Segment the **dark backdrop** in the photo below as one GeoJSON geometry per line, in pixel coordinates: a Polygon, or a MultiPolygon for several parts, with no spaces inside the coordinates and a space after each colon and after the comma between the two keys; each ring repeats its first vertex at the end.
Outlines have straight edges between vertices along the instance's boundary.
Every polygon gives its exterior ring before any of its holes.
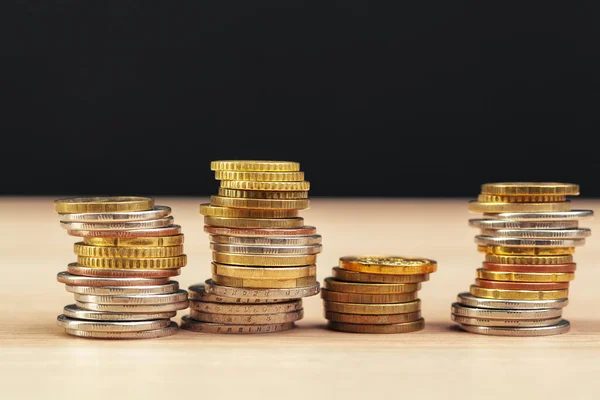
{"type": "Polygon", "coordinates": [[[528,2],[450,1],[247,1],[118,1],[3,2],[1,7],[0,98],[2,104],[0,161],[3,173],[0,193],[64,195],[105,194],[208,195],[217,189],[208,163],[217,159],[274,159],[299,161],[315,196],[476,196],[482,183],[496,181],[560,181],[580,183],[583,196],[600,196],[598,149],[591,141],[598,138],[600,71],[598,10],[593,1],[528,2]]]}

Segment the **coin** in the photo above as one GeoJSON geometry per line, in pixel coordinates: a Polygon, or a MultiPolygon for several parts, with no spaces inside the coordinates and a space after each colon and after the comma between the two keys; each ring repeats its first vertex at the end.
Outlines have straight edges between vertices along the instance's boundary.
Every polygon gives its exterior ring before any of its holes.
{"type": "Polygon", "coordinates": [[[60,221],[61,227],[70,231],[90,230],[91,231],[107,231],[124,230],[147,229],[160,228],[173,225],[174,220],[173,216],[168,216],[163,218],[152,220],[136,221],[116,222],[102,223],[94,222],[90,223],[84,222],[70,222],[60,221]]]}
{"type": "Polygon", "coordinates": [[[115,247],[155,247],[178,246],[183,245],[184,241],[184,234],[177,234],[177,235],[158,237],[115,237],[117,238],[109,237],[86,237],[83,241],[85,245],[115,247]]]}
{"type": "Polygon", "coordinates": [[[303,304],[301,299],[289,301],[283,303],[261,304],[228,304],[190,300],[190,309],[206,313],[223,314],[275,314],[299,310],[303,308],[303,304]]]}
{"type": "Polygon", "coordinates": [[[273,268],[236,266],[232,266],[213,262],[211,266],[212,274],[213,274],[237,278],[256,279],[292,279],[312,276],[316,276],[316,265],[297,267],[277,267],[273,268]]]}
{"type": "Polygon", "coordinates": [[[298,288],[311,286],[315,285],[317,281],[316,276],[311,276],[288,279],[268,279],[270,278],[262,279],[240,278],[212,274],[212,280],[215,284],[225,286],[241,288],[279,289],[290,288],[298,288]]]}
{"type": "Polygon", "coordinates": [[[416,274],[422,275],[435,272],[437,269],[437,262],[433,260],[418,257],[396,256],[389,255],[377,256],[366,255],[364,256],[350,256],[340,257],[339,262],[339,267],[345,270],[349,270],[357,272],[385,274],[399,275],[416,274]]]}
{"type": "Polygon", "coordinates": [[[72,274],[66,271],[57,273],[57,281],[66,285],[81,286],[91,286],[96,287],[109,286],[113,287],[144,286],[161,285],[165,284],[170,280],[167,278],[117,278],[95,277],[81,276],[72,274]]]}
{"type": "Polygon", "coordinates": [[[479,326],[496,327],[538,327],[555,325],[561,321],[562,317],[548,319],[532,320],[502,319],[484,319],[467,317],[451,314],[451,319],[459,324],[479,326]]]}
{"type": "Polygon", "coordinates": [[[344,303],[345,302],[327,301],[323,301],[323,306],[326,311],[348,314],[373,315],[385,315],[398,314],[413,313],[421,310],[421,301],[418,299],[400,303],[376,304],[344,303]]]}
{"type": "Polygon", "coordinates": [[[522,229],[535,230],[540,229],[544,230],[561,229],[573,229],[578,228],[579,222],[576,220],[552,220],[548,221],[544,220],[538,221],[534,220],[530,221],[508,220],[502,219],[469,219],[469,226],[482,229],[494,230],[497,229],[512,229],[510,230],[522,229]]]}
{"type": "Polygon", "coordinates": [[[527,309],[523,310],[515,309],[490,309],[470,307],[462,305],[461,303],[456,302],[452,304],[451,309],[452,314],[473,318],[484,319],[484,320],[491,319],[522,320],[543,320],[560,317],[562,314],[562,308],[540,309],[527,309]]]}
{"type": "Polygon", "coordinates": [[[180,270],[179,268],[156,270],[152,270],[148,269],[144,270],[136,269],[107,269],[83,267],[78,265],[75,263],[70,263],[67,267],[67,272],[76,275],[91,277],[114,278],[165,278],[180,275],[180,270]]]}
{"type": "Polygon", "coordinates": [[[258,325],[282,323],[298,321],[303,318],[303,309],[277,314],[250,314],[246,315],[220,314],[206,313],[194,310],[190,310],[190,318],[191,318],[197,321],[233,325],[258,325]]]}
{"type": "Polygon", "coordinates": [[[412,292],[418,291],[422,288],[420,283],[399,284],[377,283],[360,283],[339,281],[329,277],[324,280],[324,289],[336,292],[366,294],[394,294],[412,292]]]}
{"type": "Polygon", "coordinates": [[[166,206],[155,206],[154,209],[146,211],[120,212],[115,212],[111,213],[107,212],[91,213],[59,213],[58,216],[61,221],[68,222],[91,223],[111,223],[137,221],[162,219],[171,213],[171,208],[166,206]]]}
{"type": "Polygon", "coordinates": [[[205,281],[205,289],[207,293],[228,297],[256,299],[294,299],[312,296],[318,294],[320,290],[320,286],[318,282],[314,285],[308,287],[300,288],[272,289],[268,289],[250,288],[252,289],[231,287],[219,285],[210,280],[205,281]]]}
{"type": "Polygon", "coordinates": [[[483,269],[487,271],[494,272],[525,273],[547,273],[554,274],[573,273],[576,269],[576,264],[574,263],[567,264],[543,265],[536,265],[504,264],[486,262],[482,262],[483,269]]]}
{"type": "Polygon", "coordinates": [[[292,236],[283,236],[279,237],[275,236],[238,236],[216,235],[209,235],[209,241],[211,242],[225,244],[246,245],[269,246],[309,246],[321,244],[322,240],[322,235],[292,236]]]}
{"type": "Polygon", "coordinates": [[[300,228],[280,229],[265,229],[267,228],[257,229],[227,228],[210,226],[204,225],[204,231],[210,234],[232,236],[242,236],[246,237],[250,236],[257,237],[264,237],[275,236],[279,237],[283,236],[288,237],[315,235],[317,231],[315,227],[311,226],[305,226],[300,228]]]}
{"type": "Polygon", "coordinates": [[[552,182],[498,182],[496,183],[486,183],[481,186],[481,193],[488,194],[523,196],[532,195],[579,195],[579,185],[570,183],[552,182]]]}
{"type": "Polygon", "coordinates": [[[365,273],[345,270],[338,267],[332,267],[332,277],[340,281],[370,283],[388,283],[401,284],[425,282],[429,280],[429,274],[411,275],[392,275],[365,273]]]}
{"type": "Polygon", "coordinates": [[[587,228],[581,228],[577,229],[482,229],[480,233],[484,236],[504,237],[511,238],[542,239],[575,239],[586,238],[591,235],[591,230],[587,228]]]}
{"type": "Polygon", "coordinates": [[[240,254],[213,252],[212,255],[212,260],[219,263],[236,265],[253,266],[275,267],[282,266],[304,266],[316,264],[317,255],[268,255],[240,254]]]}
{"type": "Polygon", "coordinates": [[[507,256],[559,256],[572,255],[575,251],[574,247],[513,247],[507,246],[485,245],[478,245],[478,251],[488,254],[507,256]]]}
{"type": "Polygon", "coordinates": [[[182,255],[184,250],[182,246],[154,247],[119,247],[97,246],[86,245],[82,242],[78,242],[74,244],[74,253],[81,256],[107,258],[156,258],[173,257],[182,255]]]}
{"type": "Polygon", "coordinates": [[[457,301],[462,304],[469,307],[513,310],[542,309],[563,308],[568,305],[568,299],[566,298],[550,300],[525,300],[493,299],[477,297],[465,292],[466,293],[460,293],[457,297],[457,301]]]}
{"type": "Polygon", "coordinates": [[[517,300],[553,300],[565,298],[568,298],[568,289],[552,290],[507,290],[483,288],[475,285],[471,285],[470,290],[471,294],[477,297],[490,298],[508,300],[512,299],[517,300]]]}
{"type": "Polygon", "coordinates": [[[128,313],[106,312],[86,310],[74,304],[64,306],[63,314],[71,318],[87,320],[112,321],[140,321],[145,320],[168,319],[176,316],[176,311],[148,313],[128,313]]]}
{"type": "Polygon", "coordinates": [[[115,339],[144,339],[164,337],[175,334],[178,330],[178,326],[176,322],[171,322],[169,326],[164,328],[141,331],[133,332],[102,332],[88,331],[66,328],[65,332],[70,335],[82,337],[92,338],[115,339]]]}
{"type": "Polygon", "coordinates": [[[228,197],[244,198],[261,199],[304,199],[308,198],[308,191],[271,191],[249,190],[240,190],[223,188],[219,188],[218,193],[219,196],[228,197]]]}
{"type": "Polygon", "coordinates": [[[485,258],[486,262],[502,264],[536,265],[552,265],[571,264],[573,260],[573,256],[569,255],[557,256],[507,256],[487,254],[485,258]]]}
{"type": "MultiPolygon", "coordinates": [[[[171,225],[166,227],[149,229],[121,230],[69,230],[67,233],[72,236],[91,238],[109,238],[113,239],[120,238],[143,238],[158,237],[180,235],[181,233],[181,225],[171,225]]],[[[91,244],[90,242],[85,244],[91,244]]]]}
{"type": "Polygon", "coordinates": [[[308,199],[251,199],[239,198],[225,197],[213,195],[211,198],[211,204],[215,206],[238,208],[267,209],[287,209],[300,210],[309,208],[310,200],[308,199]]]}
{"type": "Polygon", "coordinates": [[[593,217],[593,210],[569,210],[571,211],[555,212],[519,212],[521,213],[512,212],[484,214],[484,217],[491,218],[506,220],[519,221],[561,221],[571,220],[588,219],[593,217]]]}
{"type": "Polygon", "coordinates": [[[304,172],[299,171],[279,172],[254,172],[242,171],[220,170],[215,171],[215,179],[218,180],[245,181],[258,181],[281,182],[296,182],[304,180],[304,172]]]}
{"type": "Polygon", "coordinates": [[[220,187],[228,189],[241,190],[275,191],[308,191],[310,188],[310,184],[308,181],[292,182],[276,182],[254,181],[237,181],[230,180],[226,181],[221,181],[220,187]]]}
{"type": "Polygon", "coordinates": [[[147,197],[125,196],[119,196],[115,197],[84,197],[62,198],[54,201],[54,208],[57,213],[77,213],[122,212],[143,211],[152,210],[154,207],[154,199],[147,197]]]}
{"type": "Polygon", "coordinates": [[[522,337],[531,336],[545,336],[561,334],[569,331],[570,327],[570,323],[566,320],[561,320],[558,324],[551,326],[526,328],[512,327],[489,327],[466,325],[458,325],[464,330],[468,332],[488,335],[507,336],[518,336],[522,337]]]}
{"type": "Polygon", "coordinates": [[[381,315],[374,315],[352,314],[339,313],[325,310],[324,313],[324,317],[328,320],[338,322],[356,324],[371,324],[375,325],[388,324],[396,324],[416,321],[421,319],[421,312],[419,311],[401,314],[381,315]]]}
{"type": "Polygon", "coordinates": [[[226,303],[231,305],[252,304],[257,304],[286,303],[292,300],[288,298],[279,299],[275,298],[267,298],[245,297],[228,297],[205,292],[205,284],[197,284],[189,287],[189,299],[195,301],[199,301],[215,303],[226,303]]]}
{"type": "Polygon", "coordinates": [[[293,218],[298,216],[298,210],[290,209],[249,209],[221,207],[211,205],[210,203],[202,203],[200,206],[200,214],[205,216],[231,218],[265,218],[269,219],[280,218],[293,218]]]}
{"type": "Polygon", "coordinates": [[[187,262],[187,257],[184,253],[182,256],[153,258],[109,258],[91,257],[77,256],[77,265],[94,268],[108,268],[131,269],[163,269],[180,268],[186,266],[187,262]]]}
{"type": "Polygon", "coordinates": [[[105,286],[101,287],[95,286],[85,286],[65,285],[66,290],[71,293],[95,295],[115,296],[126,295],[143,295],[164,294],[173,293],[180,289],[177,281],[170,281],[169,283],[160,285],[134,286],[105,286]]]}
{"type": "Polygon", "coordinates": [[[476,286],[489,289],[512,290],[528,290],[539,291],[554,290],[569,289],[569,282],[554,282],[550,283],[538,282],[512,282],[500,281],[484,280],[477,278],[475,281],[476,286]]]}
{"type": "Polygon", "coordinates": [[[345,323],[332,321],[328,321],[327,328],[338,331],[354,333],[377,333],[381,334],[404,333],[415,332],[424,329],[425,322],[422,318],[415,321],[403,323],[378,325],[374,324],[361,324],[345,323]]]}
{"type": "Polygon", "coordinates": [[[171,322],[169,319],[162,319],[142,321],[104,321],[80,320],[71,318],[63,314],[62,314],[57,317],[57,326],[70,329],[95,332],[132,332],[164,328],[169,326],[171,322]]]}
{"type": "Polygon", "coordinates": [[[527,195],[523,196],[519,195],[500,195],[480,194],[477,199],[479,202],[486,203],[531,203],[554,202],[562,202],[566,201],[566,195],[527,195]]]}
{"type": "Polygon", "coordinates": [[[491,236],[477,235],[475,237],[475,243],[482,245],[517,247],[573,247],[585,245],[585,239],[539,239],[517,238],[495,237],[491,236]]]}
{"type": "Polygon", "coordinates": [[[114,305],[147,305],[170,304],[187,301],[188,297],[187,291],[183,290],[177,290],[176,292],[165,294],[141,295],[92,295],[75,293],[74,296],[76,302],[114,305]]]}
{"type": "Polygon", "coordinates": [[[216,217],[204,216],[204,222],[206,225],[231,228],[272,228],[270,229],[279,228],[298,228],[304,226],[304,220],[302,217],[288,218],[234,218],[216,217]]]}
{"type": "Polygon", "coordinates": [[[400,303],[409,302],[417,299],[418,295],[418,292],[412,292],[392,294],[366,294],[348,293],[336,292],[325,289],[321,289],[321,299],[328,301],[350,303],[366,303],[370,304],[375,303],[400,303]]]}
{"type": "Polygon", "coordinates": [[[474,200],[468,202],[468,209],[470,212],[489,213],[521,212],[553,212],[568,211],[571,209],[571,205],[570,201],[551,203],[491,203],[493,202],[484,203],[474,200]]]}
{"type": "Polygon", "coordinates": [[[262,171],[267,172],[290,171],[299,171],[301,165],[297,162],[287,161],[263,160],[220,160],[216,161],[212,161],[210,165],[211,170],[215,171],[219,171],[223,170],[228,171],[262,171]]]}
{"type": "Polygon", "coordinates": [[[221,253],[267,255],[277,256],[282,255],[308,255],[317,254],[322,251],[322,245],[318,244],[306,246],[271,246],[249,245],[226,244],[216,243],[210,243],[211,250],[221,253]]]}
{"type": "Polygon", "coordinates": [[[536,272],[492,271],[481,268],[476,271],[478,278],[486,280],[495,281],[526,282],[539,282],[543,283],[562,282],[567,282],[572,281],[575,277],[573,273],[542,273],[536,272]]]}
{"type": "Polygon", "coordinates": [[[187,300],[182,302],[161,304],[101,304],[89,302],[89,303],[76,300],[76,305],[81,308],[92,311],[94,311],[124,313],[153,313],[174,311],[181,310],[188,308],[189,304],[187,300]]]}
{"type": "Polygon", "coordinates": [[[181,328],[186,330],[198,332],[209,333],[232,334],[248,334],[271,333],[279,332],[289,330],[295,326],[294,322],[290,322],[261,325],[242,325],[220,324],[196,321],[187,316],[183,316],[181,328]]]}

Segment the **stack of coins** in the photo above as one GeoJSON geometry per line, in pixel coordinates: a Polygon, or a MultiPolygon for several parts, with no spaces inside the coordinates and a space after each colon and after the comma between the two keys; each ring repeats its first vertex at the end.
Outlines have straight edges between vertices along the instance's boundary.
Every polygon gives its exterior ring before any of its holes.
{"type": "Polygon", "coordinates": [[[324,316],[328,320],[327,327],[332,330],[357,333],[405,333],[423,330],[425,322],[421,315],[421,302],[417,295],[422,283],[429,280],[429,275],[437,270],[437,262],[429,259],[412,257],[392,256],[346,256],[340,258],[338,266],[332,269],[333,276],[325,279],[321,295],[324,307],[324,316]]]}
{"type": "Polygon", "coordinates": [[[316,276],[316,259],[322,248],[321,237],[313,226],[305,226],[303,218],[298,216],[299,211],[309,207],[308,191],[309,185],[300,169],[299,163],[286,161],[213,161],[211,167],[220,183],[218,195],[211,196],[211,202],[200,204],[200,214],[204,216],[205,230],[209,235],[212,258],[212,277],[202,285],[191,286],[190,315],[182,318],[182,328],[194,331],[217,333],[261,333],[282,331],[295,327],[294,323],[303,317],[302,298],[318,294],[320,289],[316,276]]]}
{"type": "Polygon", "coordinates": [[[188,307],[187,291],[179,289],[178,282],[169,279],[180,274],[180,268],[186,266],[186,256],[183,252],[184,237],[180,225],[175,225],[170,207],[155,206],[153,198],[141,197],[93,197],[89,198],[68,198],[55,200],[54,205],[62,227],[66,229],[68,234],[83,239],[73,245],[78,261],[68,265],[67,270],[57,274],[57,280],[65,285],[66,290],[74,294],[75,303],[65,307],[56,323],[70,335],[89,338],[131,339],[169,336],[177,332],[178,324],[170,319],[175,316],[177,311],[188,307]]]}
{"type": "Polygon", "coordinates": [[[451,318],[465,331],[483,334],[509,336],[545,336],[568,332],[571,323],[562,318],[562,310],[568,303],[569,282],[573,280],[576,266],[573,260],[574,248],[582,245],[591,233],[590,229],[579,227],[579,220],[593,216],[592,210],[572,210],[567,196],[579,195],[579,186],[575,184],[544,182],[485,183],[477,200],[469,202],[469,211],[483,213],[483,218],[469,220],[470,226],[480,229],[480,234],[474,238],[479,251],[485,254],[485,260],[481,268],[477,269],[475,284],[470,287],[470,293],[460,293],[452,308],[451,318]]]}

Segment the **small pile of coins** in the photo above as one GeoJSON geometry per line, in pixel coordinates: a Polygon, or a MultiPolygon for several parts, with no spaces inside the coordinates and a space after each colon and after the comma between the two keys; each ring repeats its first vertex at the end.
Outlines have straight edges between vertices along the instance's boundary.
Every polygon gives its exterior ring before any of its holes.
{"type": "Polygon", "coordinates": [[[572,210],[567,196],[579,195],[579,186],[575,184],[547,182],[504,182],[484,184],[476,201],[469,202],[469,211],[483,213],[484,218],[468,220],[470,226],[480,229],[480,234],[475,236],[478,251],[486,255],[481,269],[476,269],[477,277],[469,293],[460,293],[451,308],[451,318],[465,331],[482,334],[508,336],[543,336],[560,334],[570,331],[570,322],[562,318],[562,310],[568,303],[569,282],[573,280],[576,265],[573,261],[574,248],[582,245],[591,233],[590,229],[579,227],[579,220],[593,216],[592,210],[572,210]]]}
{"type": "Polygon", "coordinates": [[[75,303],[65,307],[62,314],[58,316],[57,323],[69,335],[90,338],[131,339],[154,338],[168,336],[177,332],[178,324],[170,319],[179,311],[188,308],[188,292],[179,288],[178,282],[169,279],[180,274],[180,268],[186,265],[187,259],[183,251],[184,238],[179,225],[175,225],[170,207],[154,205],[154,199],[147,197],[119,197],[66,198],[55,200],[54,205],[62,227],[66,229],[68,234],[83,239],[73,245],[77,261],[68,265],[66,270],[57,275],[58,282],[64,283],[67,291],[74,294],[75,303]]]}
{"type": "Polygon", "coordinates": [[[305,226],[303,218],[298,216],[299,211],[309,207],[308,184],[298,162],[285,161],[240,160],[212,161],[211,167],[220,183],[218,194],[211,196],[211,202],[200,204],[200,214],[204,216],[205,230],[209,235],[212,258],[212,277],[203,284],[190,286],[190,315],[182,317],[182,328],[198,332],[221,333],[263,333],[289,330],[303,317],[302,298],[318,294],[320,289],[316,276],[316,259],[322,248],[321,237],[313,226],[305,226]]]}
{"type": "Polygon", "coordinates": [[[328,320],[327,327],[332,330],[357,333],[405,333],[423,330],[425,322],[421,315],[421,302],[417,295],[422,283],[429,280],[429,275],[437,270],[437,262],[429,259],[412,257],[392,256],[346,256],[339,258],[338,266],[332,269],[333,276],[325,279],[321,295],[324,307],[324,317],[328,320]]]}

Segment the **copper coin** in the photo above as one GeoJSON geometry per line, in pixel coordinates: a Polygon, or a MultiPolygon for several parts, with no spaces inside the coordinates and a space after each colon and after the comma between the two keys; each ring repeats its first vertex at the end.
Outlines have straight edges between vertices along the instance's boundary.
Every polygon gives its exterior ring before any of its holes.
{"type": "Polygon", "coordinates": [[[170,281],[168,277],[162,278],[150,278],[128,277],[94,277],[77,275],[64,271],[57,274],[57,281],[68,285],[77,286],[109,287],[118,286],[118,287],[125,286],[148,286],[163,285],[170,281]]]}
{"type": "Polygon", "coordinates": [[[216,235],[239,236],[297,236],[316,235],[316,228],[312,226],[305,226],[298,228],[253,228],[229,228],[204,225],[204,231],[210,234],[216,235]]]}
{"type": "Polygon", "coordinates": [[[162,278],[180,275],[180,268],[166,269],[129,269],[95,268],[84,267],[80,266],[76,263],[70,263],[67,267],[68,272],[75,275],[95,277],[116,278],[162,278]]]}
{"type": "Polygon", "coordinates": [[[568,273],[575,272],[576,268],[576,264],[574,263],[550,265],[533,265],[511,264],[504,264],[487,262],[483,262],[482,265],[484,269],[492,271],[514,272],[549,273],[568,273]]]}
{"type": "Polygon", "coordinates": [[[67,230],[68,234],[72,236],[85,237],[113,237],[117,238],[130,237],[147,237],[170,236],[181,234],[181,225],[172,225],[167,227],[147,229],[121,230],[91,231],[93,230],[67,230]]]}
{"type": "Polygon", "coordinates": [[[489,289],[510,290],[528,290],[535,291],[556,290],[569,289],[569,282],[545,283],[539,283],[511,282],[483,280],[478,278],[474,280],[476,285],[483,288],[489,289]]]}

